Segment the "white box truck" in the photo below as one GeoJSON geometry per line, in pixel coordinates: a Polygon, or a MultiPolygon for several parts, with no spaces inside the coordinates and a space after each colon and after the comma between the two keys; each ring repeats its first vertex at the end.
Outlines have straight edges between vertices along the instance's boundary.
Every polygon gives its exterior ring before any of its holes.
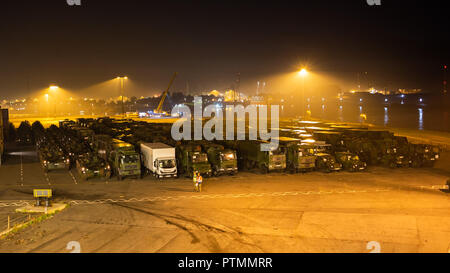
{"type": "Polygon", "coordinates": [[[177,170],[175,154],[175,148],[165,144],[161,143],[141,143],[140,145],[141,157],[143,166],[150,172],[154,174],[157,178],[166,177],[177,177],[177,170]]]}

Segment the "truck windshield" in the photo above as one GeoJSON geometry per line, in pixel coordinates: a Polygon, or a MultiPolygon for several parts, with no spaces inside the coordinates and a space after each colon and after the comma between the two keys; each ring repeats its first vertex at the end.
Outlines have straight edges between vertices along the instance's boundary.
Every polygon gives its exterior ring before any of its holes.
{"type": "Polygon", "coordinates": [[[307,156],[314,155],[314,149],[308,149],[300,148],[299,151],[299,156],[307,156]]]}
{"type": "Polygon", "coordinates": [[[235,157],[234,153],[228,153],[224,154],[221,154],[221,160],[224,161],[234,160],[235,158],[235,157]]]}
{"type": "Polygon", "coordinates": [[[192,155],[192,162],[194,163],[198,163],[207,162],[207,155],[205,154],[196,154],[192,155]]]}
{"type": "Polygon", "coordinates": [[[276,149],[278,150],[271,151],[270,150],[269,155],[282,155],[284,154],[284,150],[280,149],[276,149]]]}
{"type": "Polygon", "coordinates": [[[125,155],[127,156],[122,156],[121,161],[123,162],[121,163],[128,164],[137,163],[138,161],[138,156],[136,155],[125,155]]]}
{"type": "Polygon", "coordinates": [[[174,168],[175,166],[175,161],[171,159],[169,160],[163,160],[159,161],[159,167],[162,168],[174,168]]]}

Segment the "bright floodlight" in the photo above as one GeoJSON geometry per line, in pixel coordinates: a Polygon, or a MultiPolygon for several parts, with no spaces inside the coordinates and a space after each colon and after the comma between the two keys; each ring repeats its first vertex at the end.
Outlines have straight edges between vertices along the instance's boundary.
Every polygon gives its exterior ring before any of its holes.
{"type": "Polygon", "coordinates": [[[299,75],[303,77],[307,75],[308,73],[308,71],[304,68],[299,71],[299,75]]]}
{"type": "Polygon", "coordinates": [[[59,89],[59,87],[55,85],[52,85],[48,88],[51,90],[55,90],[59,89]]]}

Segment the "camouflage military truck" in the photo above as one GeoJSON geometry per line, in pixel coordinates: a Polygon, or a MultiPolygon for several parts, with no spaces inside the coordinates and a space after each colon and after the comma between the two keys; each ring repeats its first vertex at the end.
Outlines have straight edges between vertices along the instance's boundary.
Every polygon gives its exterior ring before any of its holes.
{"type": "Polygon", "coordinates": [[[395,143],[393,139],[387,139],[373,140],[374,145],[377,147],[378,155],[378,162],[383,166],[392,168],[405,166],[409,166],[410,162],[408,154],[402,154],[398,152],[398,148],[395,143]]]}
{"type": "Polygon", "coordinates": [[[208,160],[208,155],[204,152],[202,150],[200,145],[190,144],[181,144],[176,147],[176,154],[178,170],[180,174],[183,174],[189,177],[192,177],[195,170],[204,176],[212,176],[212,169],[210,164],[208,160]]]}
{"type": "Polygon", "coordinates": [[[140,158],[139,153],[136,152],[133,145],[122,141],[117,139],[113,139],[106,137],[101,138],[96,138],[96,151],[100,157],[101,157],[111,165],[112,173],[116,176],[119,181],[126,177],[130,177],[141,178],[141,169],[140,158]]]}
{"type": "Polygon", "coordinates": [[[315,153],[314,146],[310,144],[306,143],[301,143],[300,139],[284,137],[279,137],[279,145],[285,149],[286,153],[286,169],[292,173],[299,172],[313,171],[315,167],[315,162],[316,158],[315,153]]]}
{"type": "Polygon", "coordinates": [[[20,125],[17,130],[17,142],[22,145],[29,145],[33,144],[32,142],[33,138],[32,133],[32,129],[30,123],[27,121],[23,121],[20,125]]]}
{"type": "Polygon", "coordinates": [[[87,154],[80,155],[76,161],[76,167],[78,172],[80,176],[83,180],[87,180],[94,177],[101,177],[107,179],[111,177],[112,170],[109,164],[103,159],[94,153],[85,153],[87,154]]]}
{"type": "Polygon", "coordinates": [[[407,137],[399,136],[394,136],[393,139],[394,146],[396,149],[397,167],[410,167],[412,164],[412,159],[413,154],[410,153],[411,150],[410,145],[407,139],[407,137]]]}
{"type": "Polygon", "coordinates": [[[336,152],[335,157],[337,162],[341,164],[344,170],[347,170],[352,172],[361,171],[365,170],[367,166],[366,162],[361,161],[359,157],[359,156],[349,152],[336,152]]]}
{"type": "Polygon", "coordinates": [[[95,134],[93,130],[83,127],[72,127],[72,131],[73,129],[75,131],[77,136],[82,140],[87,142],[91,147],[92,145],[92,141],[94,134],[95,134]]]}
{"type": "Polygon", "coordinates": [[[217,176],[224,174],[234,175],[238,172],[237,159],[236,151],[231,149],[225,149],[223,145],[209,143],[202,145],[203,149],[207,154],[209,163],[211,164],[212,170],[212,175],[217,176]]]}
{"type": "Polygon", "coordinates": [[[44,147],[40,147],[38,151],[38,156],[41,164],[43,168],[46,173],[53,170],[63,169],[70,170],[70,159],[64,155],[62,149],[55,144],[53,145],[50,144],[44,147]]]}
{"type": "Polygon", "coordinates": [[[346,150],[345,146],[344,137],[342,133],[341,132],[331,131],[314,131],[313,135],[314,139],[321,141],[325,141],[327,144],[331,144],[334,152],[342,151],[346,150]]]}
{"type": "Polygon", "coordinates": [[[345,141],[347,150],[354,154],[358,155],[360,159],[368,164],[374,165],[378,164],[378,150],[377,148],[372,141],[363,138],[353,137],[355,138],[350,138],[349,137],[347,141],[345,141]]]}
{"type": "Polygon", "coordinates": [[[338,162],[336,162],[336,159],[331,154],[319,152],[320,153],[316,153],[316,170],[326,172],[328,173],[334,171],[340,171],[342,168],[342,164],[338,162]]]}
{"type": "Polygon", "coordinates": [[[76,122],[72,120],[66,119],[65,120],[59,121],[59,128],[64,129],[66,129],[72,127],[76,125],[76,122]]]}
{"type": "Polygon", "coordinates": [[[425,144],[409,144],[409,153],[411,161],[411,167],[417,168],[418,167],[430,167],[434,166],[434,163],[439,159],[440,155],[439,147],[425,144]]]}
{"type": "Polygon", "coordinates": [[[256,168],[260,170],[264,173],[275,171],[281,171],[286,169],[286,152],[285,148],[278,145],[278,148],[273,148],[269,151],[263,151],[261,147],[262,144],[269,144],[269,142],[259,140],[257,141],[240,141],[237,143],[238,151],[238,160],[242,162],[245,169],[252,169],[256,168]]]}

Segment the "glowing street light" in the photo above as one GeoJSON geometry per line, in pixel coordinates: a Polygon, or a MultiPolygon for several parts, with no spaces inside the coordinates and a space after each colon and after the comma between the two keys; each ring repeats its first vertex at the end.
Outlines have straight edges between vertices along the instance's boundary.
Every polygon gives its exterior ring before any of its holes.
{"type": "Polygon", "coordinates": [[[55,85],[50,85],[49,88],[50,90],[55,91],[59,89],[59,87],[55,85]]]}
{"type": "Polygon", "coordinates": [[[304,77],[308,75],[308,71],[304,68],[303,68],[297,73],[301,76],[304,77]]]}

